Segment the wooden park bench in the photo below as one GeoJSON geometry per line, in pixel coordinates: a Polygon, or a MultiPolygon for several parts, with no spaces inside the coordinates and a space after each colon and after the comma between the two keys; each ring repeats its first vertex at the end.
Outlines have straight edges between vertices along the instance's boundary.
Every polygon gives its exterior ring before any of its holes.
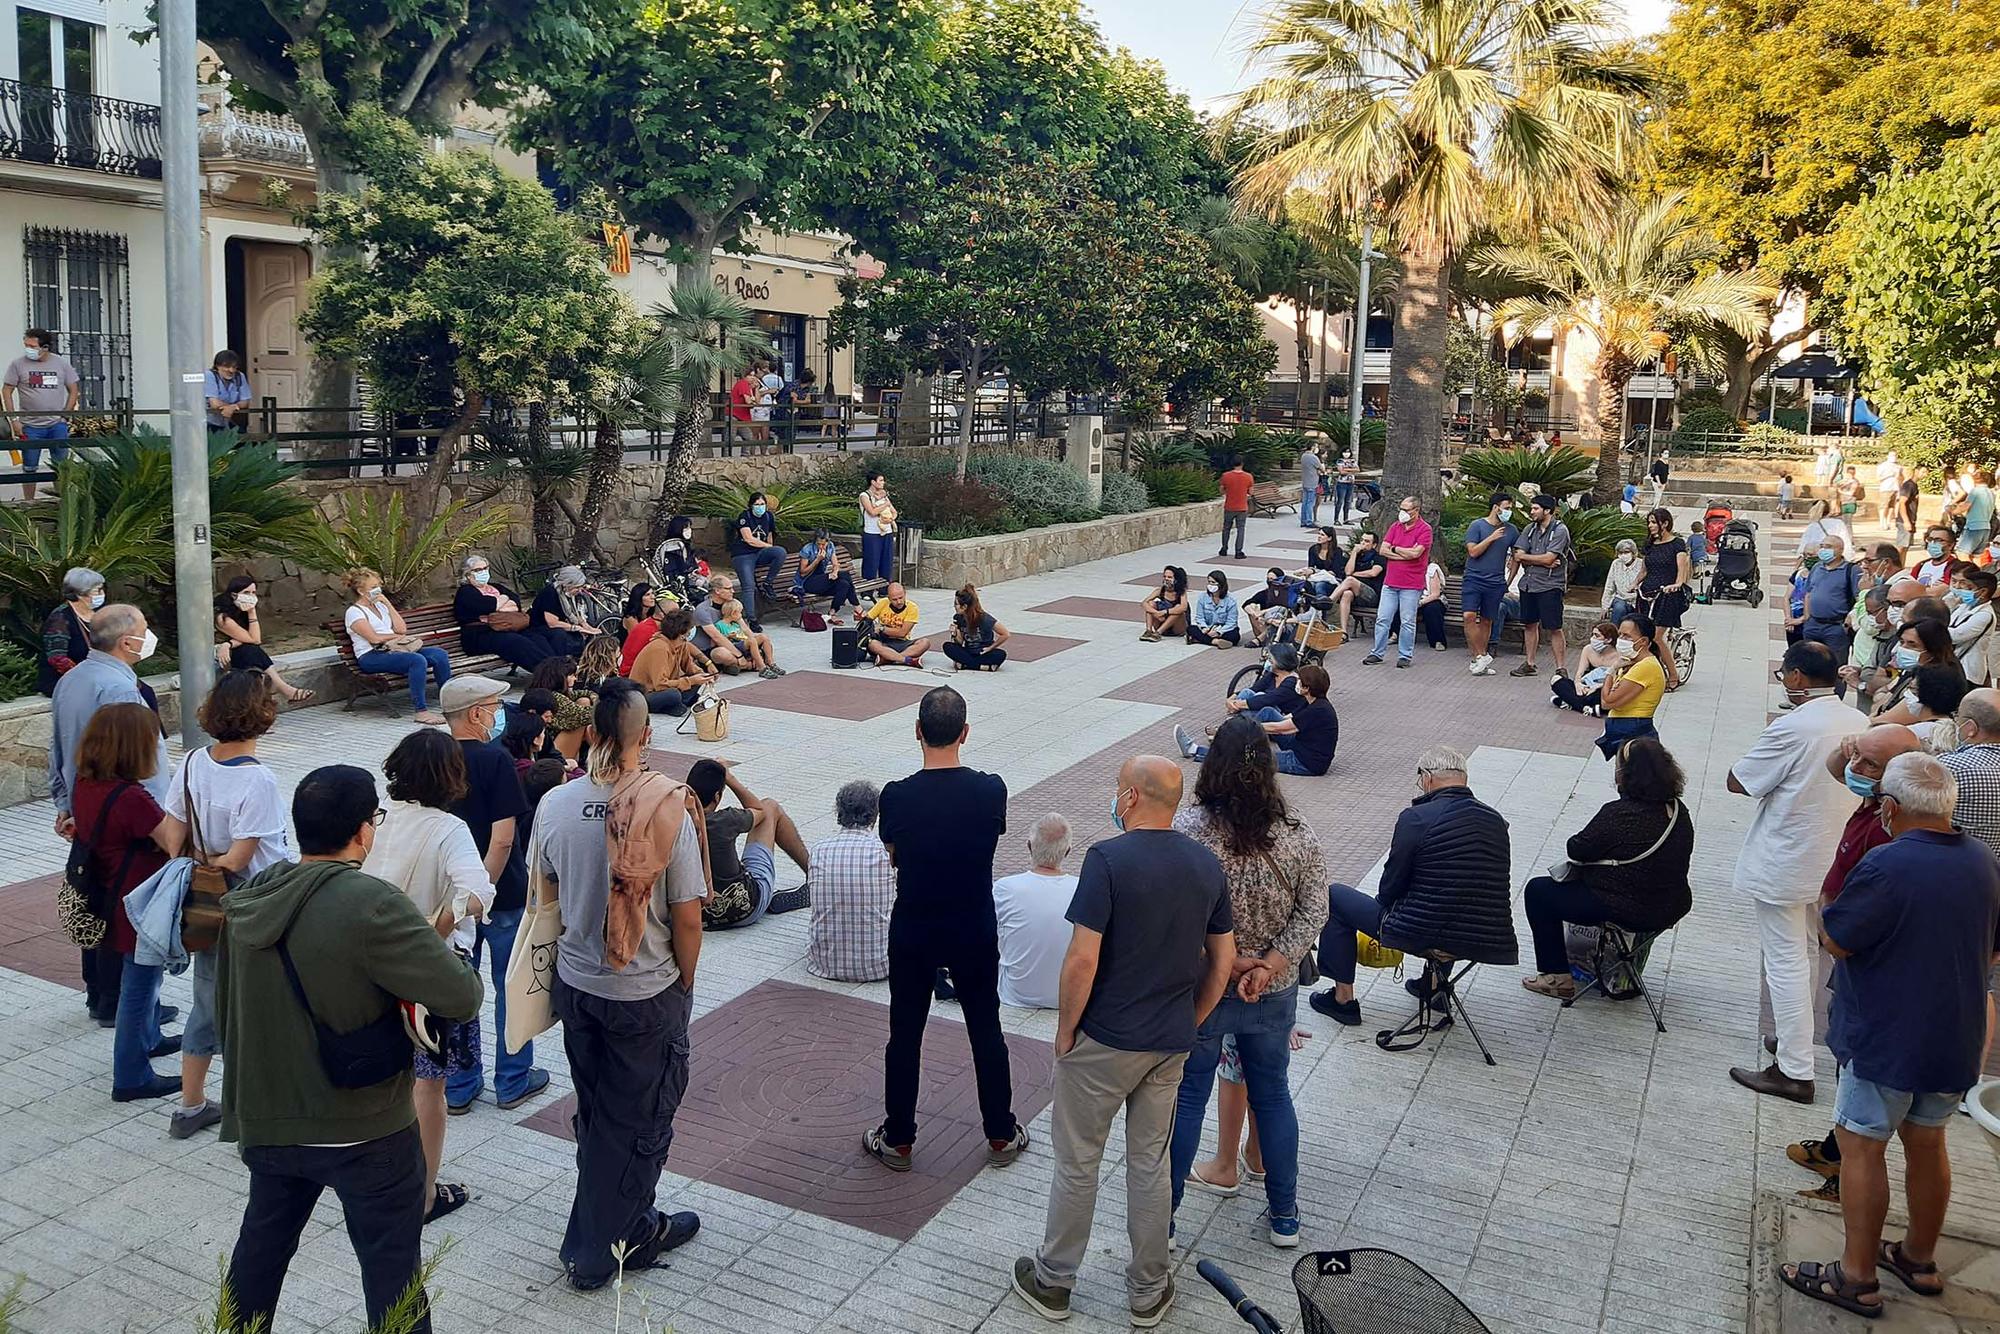
{"type": "MultiPolygon", "coordinates": [[[[778,569],[770,585],[780,594],[773,605],[767,606],[761,596],[758,607],[759,619],[764,621],[782,613],[796,622],[803,610],[814,610],[823,604],[830,607],[830,594],[803,594],[803,601],[791,593],[799,574],[801,559],[797,552],[789,555],[778,569]]],[[[845,545],[835,543],[840,552],[843,570],[853,577],[857,597],[864,609],[885,592],[890,581],[884,578],[862,579],[858,572],[860,567],[855,557],[845,545]]]]}
{"type": "MultiPolygon", "coordinates": [[[[490,673],[499,669],[511,674],[518,669],[495,654],[469,654],[464,648],[451,603],[440,603],[404,611],[403,616],[408,632],[421,638],[425,647],[438,647],[447,653],[453,675],[490,673]]],[[[337,619],[322,623],[334,636],[340,661],[353,678],[355,689],[345,702],[345,710],[352,711],[356,699],[365,695],[391,701],[409,688],[406,675],[395,673],[372,673],[358,667],[351,639],[343,620],[337,619]]]]}
{"type": "Polygon", "coordinates": [[[1289,511],[1296,512],[1298,508],[1298,499],[1286,499],[1275,482],[1262,482],[1254,485],[1249,493],[1250,512],[1257,517],[1268,517],[1289,511]]]}

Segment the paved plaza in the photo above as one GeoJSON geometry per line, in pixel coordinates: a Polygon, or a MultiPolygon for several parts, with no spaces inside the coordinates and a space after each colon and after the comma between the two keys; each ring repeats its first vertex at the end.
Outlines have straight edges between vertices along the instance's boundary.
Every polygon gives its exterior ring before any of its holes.
{"type": "MultiPolygon", "coordinates": [[[[1567,1011],[1523,991],[1529,934],[1517,908],[1523,966],[1477,970],[1466,1000],[1498,1064],[1489,1068],[1461,1030],[1406,1055],[1380,1052],[1371,1039],[1412,1007],[1393,976],[1363,972],[1364,1025],[1346,1030],[1300,1005],[1307,1040],[1291,1067],[1301,1126],[1303,1247],[1386,1246],[1428,1266],[1497,1331],[1735,1331],[1750,1328],[1753,1307],[1783,1308],[1753,1264],[1759,1200],[1815,1183],[1783,1159],[1784,1144],[1827,1128],[1834,1066],[1822,1048],[1817,1108],[1758,1098],[1727,1079],[1730,1064],[1761,1065],[1759,976],[1750,904],[1728,888],[1751,801],[1724,792],[1726,770],[1776,709],[1777,601],[1696,609],[1700,661],[1690,685],[1666,700],[1659,728],[1686,771],[1696,833],[1694,912],[1655,950],[1647,981],[1665,1004],[1665,1035],[1639,1005],[1587,1000],[1567,1011]]],[[[1010,1263],[1038,1242],[1051,1172],[1047,1143],[1052,1012],[1007,1010],[1019,1105],[1035,1145],[1010,1169],[981,1169],[951,1116],[968,1096],[962,1033],[933,1024],[917,1172],[899,1178],[860,1158],[860,1133],[880,1120],[879,1033],[886,1029],[886,984],[826,984],[805,971],[807,912],[707,939],[697,980],[691,1093],[662,1185],[662,1203],[702,1213],[700,1237],[627,1287],[623,1329],[705,1331],[1028,1331],[1045,1327],[1007,1289],[1010,1263]]],[[[47,802],[0,810],[0,1042],[0,1280],[21,1276],[21,1330],[191,1332],[237,1229],[247,1174],[213,1135],[169,1140],[166,1102],[114,1105],[109,1098],[110,1039],[77,1004],[76,953],[49,931],[49,880],[64,858],[47,802]]],[[[1021,870],[1034,817],[1060,810],[1083,846],[1108,834],[1116,765],[1135,751],[1172,752],[1171,726],[1215,722],[1225,682],[1251,655],[1138,641],[1140,588],[1167,562],[1254,582],[1262,565],[1301,563],[1304,542],[1291,519],[1253,521],[1250,561],[1217,563],[1204,541],[1157,548],[982,590],[1020,651],[1000,673],[953,676],[971,707],[966,763],[1002,774],[1013,798],[998,871],[1021,870]]],[[[1549,708],[1546,679],[1472,678],[1462,650],[1420,653],[1411,671],[1363,666],[1353,643],[1330,659],[1342,744],[1330,776],[1280,780],[1340,879],[1371,887],[1424,745],[1450,743],[1472,754],[1472,788],[1510,820],[1516,885],[1541,872],[1611,792],[1610,768],[1591,748],[1599,722],[1549,708]]],[[[476,1199],[426,1235],[427,1246],[452,1241],[432,1288],[439,1331],[613,1330],[615,1294],[572,1292],[555,1259],[574,1181],[563,1103],[569,1088],[559,1037],[537,1044],[550,1092],[511,1113],[486,1100],[449,1124],[445,1179],[468,1182],[476,1199]]],[[[830,672],[826,637],[776,631],[783,680],[735,679],[731,740],[711,749],[655,720],[656,765],[675,770],[705,750],[734,759],[752,791],[782,800],[810,841],[833,831],[832,792],[850,777],[890,780],[916,767],[915,702],[943,676],[905,670],[830,672]]],[[[1178,1301],[1165,1329],[1223,1331],[1242,1327],[1193,1271],[1196,1258],[1216,1258],[1282,1319],[1296,1318],[1288,1271],[1299,1253],[1273,1250],[1258,1222],[1262,1199],[1190,1193],[1179,1218],[1178,1301]]],[[[361,1328],[360,1281],[331,1196],[310,1226],[284,1292],[278,1332],[361,1328]]],[[[261,751],[287,790],[313,766],[335,760],[375,766],[410,725],[366,706],[287,713],[261,751]]],[[[1071,1329],[1125,1329],[1122,1161],[1115,1131],[1071,1329]]],[[[1955,1124],[1953,1232],[2000,1239],[2000,1162],[1979,1130],[1955,1124]]],[[[925,632],[949,620],[949,592],[919,590],[925,632]]],[[[186,1007],[188,979],[176,978],[164,998],[186,1007]]]]}

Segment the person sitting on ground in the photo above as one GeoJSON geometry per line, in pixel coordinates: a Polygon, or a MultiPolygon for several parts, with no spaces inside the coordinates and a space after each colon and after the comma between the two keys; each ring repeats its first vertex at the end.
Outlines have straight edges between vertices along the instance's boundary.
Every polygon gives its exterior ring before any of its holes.
{"type": "Polygon", "coordinates": [[[1145,622],[1140,639],[1145,642],[1156,642],[1166,635],[1178,635],[1185,632],[1188,612],[1187,574],[1180,566],[1169,566],[1164,569],[1160,586],[1140,603],[1145,622]]]}
{"type": "Polygon", "coordinates": [[[1563,924],[1612,924],[1638,935],[1669,930],[1692,909],[1689,869],[1694,845],[1692,816],[1681,800],[1685,777],[1659,740],[1643,736],[1624,743],[1617,752],[1614,775],[1618,798],[1604,804],[1584,828],[1570,837],[1565,848],[1570,872],[1561,878],[1538,876],[1528,880],[1523,897],[1534,944],[1536,975],[1522,979],[1525,989],[1557,999],[1571,999],[1578,989],[1569,967],[1563,924]]]}
{"type": "Polygon", "coordinates": [[[315,692],[286,683],[263,644],[263,626],[256,610],[259,600],[256,580],[248,575],[239,575],[230,579],[214,602],[215,628],[220,638],[218,654],[227,670],[246,670],[263,672],[277,692],[290,703],[299,704],[313,700],[315,692]]]}
{"type": "Polygon", "coordinates": [[[690,769],[687,782],[705,811],[711,890],[701,909],[705,931],[753,925],[765,915],[786,913],[810,905],[807,886],[777,893],[774,847],[785,852],[802,872],[810,872],[810,856],[793,822],[775,799],[759,799],[736,778],[726,762],[703,758],[690,769]],[[724,810],[719,803],[726,789],[741,805],[724,810]],[[746,839],[740,857],[736,847],[739,837],[746,839]]]}
{"type": "Polygon", "coordinates": [[[650,712],[677,715],[685,713],[695,702],[702,687],[714,684],[718,679],[717,667],[688,638],[694,624],[694,617],[686,608],[675,606],[660,619],[661,631],[648,643],[635,660],[628,675],[645,693],[650,712]]]}
{"type": "Polygon", "coordinates": [[[427,697],[427,678],[434,678],[440,688],[452,675],[448,651],[439,646],[422,644],[421,637],[411,634],[401,614],[384,594],[380,576],[370,568],[362,567],[349,570],[341,580],[352,602],[343,617],[358,669],[368,672],[406,676],[415,720],[426,725],[443,725],[443,715],[430,708],[427,697]]]}
{"type": "Polygon", "coordinates": [[[1551,678],[1552,706],[1569,708],[1594,717],[1601,713],[1601,688],[1610,670],[1620,665],[1623,661],[1617,646],[1618,636],[1616,623],[1601,620],[1592,630],[1590,638],[1580,650],[1574,676],[1559,674],[1551,678]]]}
{"type": "Polygon", "coordinates": [[[752,632],[746,622],[743,603],[733,598],[721,606],[713,628],[762,678],[775,678],[785,674],[770,656],[769,639],[767,634],[752,632]]]}
{"type": "Polygon", "coordinates": [[[1209,573],[1204,591],[1197,596],[1191,608],[1186,638],[1189,643],[1225,648],[1236,646],[1240,641],[1240,608],[1235,598],[1229,594],[1226,575],[1218,569],[1209,573]]]}
{"type": "Polygon", "coordinates": [[[1975,567],[1955,572],[1951,581],[1952,596],[1956,604],[1947,628],[1966,679],[1974,685],[1984,685],[1989,678],[1993,664],[1990,648],[1995,624],[1994,596],[2000,582],[1991,571],[1975,567]]]}
{"type": "Polygon", "coordinates": [[[1379,606],[1382,580],[1387,570],[1381,557],[1377,535],[1364,531],[1358,535],[1356,544],[1346,563],[1344,578],[1332,593],[1335,609],[1331,622],[1335,628],[1346,632],[1354,608],[1373,609],[1379,606]]]}
{"type": "Polygon", "coordinates": [[[1062,815],[1050,812],[1037,821],[1027,841],[1032,869],[994,881],[994,898],[999,944],[999,998],[1003,1004],[1027,1008],[1055,1009],[1058,1005],[1060,974],[1072,933],[1067,915],[1079,878],[1062,870],[1070,848],[1070,826],[1062,815]]]}
{"type": "MultiPolygon", "coordinates": [[[[568,757],[581,754],[583,737],[592,717],[595,701],[593,693],[579,689],[578,662],[572,657],[552,657],[540,663],[530,677],[524,692],[524,701],[530,692],[546,692],[548,707],[544,721],[553,749],[568,757]]],[[[537,703],[543,702],[538,694],[537,703]]]]}
{"type": "Polygon", "coordinates": [[[879,809],[879,791],[873,783],[855,779],[843,785],[834,795],[837,832],[809,848],[807,890],[812,911],[806,967],[812,975],[830,980],[857,982],[883,981],[888,975],[889,920],[895,897],[895,874],[887,849],[875,832],[879,809]]]}
{"type": "Polygon", "coordinates": [[[867,649],[880,665],[920,667],[922,656],[932,648],[929,638],[912,638],[920,612],[901,583],[891,582],[883,595],[866,613],[876,630],[867,641],[867,649]]]}
{"type": "Polygon", "coordinates": [[[696,626],[692,641],[724,674],[736,675],[749,667],[749,661],[715,628],[723,607],[734,598],[735,586],[732,576],[724,574],[715,577],[710,585],[708,595],[690,607],[696,626]]]}
{"type": "Polygon", "coordinates": [[[1637,545],[1631,538],[1618,540],[1615,549],[1615,558],[1609,566],[1601,601],[1601,608],[1614,625],[1637,607],[1640,599],[1639,587],[1645,571],[1644,563],[1639,559],[1637,545]]]}
{"type": "Polygon", "coordinates": [[[1307,705],[1298,691],[1297,674],[1300,663],[1298,650],[1289,644],[1279,644],[1270,649],[1270,664],[1251,686],[1239,692],[1224,705],[1229,712],[1245,712],[1262,720],[1266,709],[1273,710],[1283,717],[1291,717],[1307,705]]]}
{"type": "Polygon", "coordinates": [[[545,697],[530,701],[526,692],[519,706],[507,710],[499,745],[516,760],[517,772],[525,772],[526,767],[547,753],[547,719],[553,713],[553,701],[548,692],[533,692],[545,697]],[[546,710],[535,706],[547,704],[546,710]]]}
{"type": "Polygon", "coordinates": [[[1917,706],[1913,696],[1917,669],[1927,667],[1947,668],[1962,675],[1946,622],[1940,617],[1916,617],[1911,609],[1924,600],[1906,605],[1905,616],[1890,660],[1897,677],[1886,689],[1878,691],[1870,719],[1871,725],[1898,723],[1909,726],[1918,720],[1917,706]]]}
{"type": "Polygon", "coordinates": [[[975,586],[968,582],[955,594],[955,610],[949,639],[942,650],[953,663],[956,670],[995,670],[1006,661],[1007,654],[1003,646],[1009,637],[1006,628],[984,609],[975,586]]]}
{"type": "Polygon", "coordinates": [[[816,530],[812,539],[801,548],[793,592],[803,606],[807,597],[827,596],[830,600],[829,615],[837,623],[843,605],[859,611],[859,603],[852,573],[838,545],[823,527],[816,530]]]}
{"type": "Polygon", "coordinates": [[[619,667],[620,647],[619,636],[600,634],[587,640],[577,660],[577,690],[591,697],[591,702],[594,709],[594,697],[605,682],[623,675],[619,667]]]}
{"type": "Polygon", "coordinates": [[[627,606],[627,613],[624,619],[626,631],[621,643],[618,670],[621,675],[629,676],[636,657],[658,633],[665,608],[659,602],[650,584],[641,584],[636,586],[627,606]],[[643,590],[645,600],[641,603],[640,595],[643,590]]]}
{"type": "MultiPolygon", "coordinates": [[[[1272,706],[1250,716],[1260,723],[1276,749],[1275,762],[1278,773],[1299,776],[1318,776],[1326,774],[1337,750],[1339,727],[1336,713],[1327,695],[1331,682],[1323,666],[1307,663],[1296,672],[1296,687],[1305,704],[1288,716],[1272,706]]],[[[1197,744],[1184,726],[1176,725],[1173,734],[1182,756],[1198,761],[1205,760],[1210,747],[1197,744]]]]}
{"type": "Polygon", "coordinates": [[[1467,784],[1467,761],[1462,753],[1442,746],[1426,749],[1416,761],[1420,795],[1398,817],[1375,897],[1339,883],[1329,887],[1330,914],[1318,945],[1321,971],[1334,985],[1311,996],[1312,1008],[1346,1026],[1359,1025],[1362,1016],[1353,986],[1358,959],[1357,932],[1365,933],[1385,946],[1420,955],[1435,951],[1459,961],[1513,966],[1519,959],[1511,906],[1512,876],[1508,821],[1476,798],[1467,784]]]}
{"type": "Polygon", "coordinates": [[[1279,566],[1267,569],[1263,587],[1242,601],[1245,611],[1252,615],[1258,644],[1265,647],[1274,641],[1296,598],[1296,588],[1279,566]]]}
{"type": "Polygon", "coordinates": [[[530,628],[538,633],[559,652],[572,656],[581,652],[586,640],[599,633],[576,604],[575,597],[588,582],[582,569],[574,564],[559,567],[533,599],[529,609],[530,628]]]}
{"type": "Polygon", "coordinates": [[[528,617],[510,588],[493,580],[489,560],[481,552],[470,553],[463,559],[461,569],[462,581],[453,600],[453,617],[460,627],[462,647],[468,654],[497,656],[522,670],[531,671],[546,658],[573,651],[534,630],[528,617]]]}
{"type": "Polygon", "coordinates": [[[1667,689],[1666,672],[1655,652],[1657,629],[1647,616],[1632,614],[1619,625],[1615,650],[1620,661],[1608,671],[1599,690],[1598,705],[1606,716],[1604,731],[1595,744],[1608,760],[1624,741],[1640,736],[1658,737],[1654,717],[1667,689]]]}

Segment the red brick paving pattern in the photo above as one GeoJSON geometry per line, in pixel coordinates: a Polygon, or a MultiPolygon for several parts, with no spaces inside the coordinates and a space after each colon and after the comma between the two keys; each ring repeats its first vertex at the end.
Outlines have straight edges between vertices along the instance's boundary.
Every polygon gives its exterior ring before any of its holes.
{"type": "Polygon", "coordinates": [[[842,672],[793,670],[785,677],[760,681],[728,691],[726,697],[732,703],[836,719],[866,721],[919,702],[928,687],[886,678],[869,668],[842,672]]]}
{"type": "Polygon", "coordinates": [[[79,949],[61,932],[55,905],[61,875],[51,874],[0,889],[0,967],[82,991],[79,949]]]}
{"type": "Polygon", "coordinates": [[[1008,655],[1008,661],[1023,663],[1039,661],[1084,644],[1089,641],[1061,637],[1019,633],[1010,633],[1004,648],[1008,655]]]}
{"type": "Polygon", "coordinates": [[[1120,621],[1140,622],[1142,618],[1137,598],[1130,601],[1104,598],[1073,596],[1028,608],[1030,612],[1120,621]]]}
{"type": "MultiPolygon", "coordinates": [[[[888,1009],[881,1003],[768,980],[693,1023],[690,1085],[677,1116],[669,1169],[679,1174],[907,1241],[985,1167],[986,1146],[979,1119],[970,1052],[962,1024],[933,1018],[926,1036],[915,1165],[909,1174],[894,1174],[861,1151],[861,1135],[880,1121],[888,1009]]],[[[1053,1049],[1047,1042],[1009,1035],[1016,1115],[1025,1125],[1052,1100],[1053,1049]]],[[[525,1123],[557,1138],[572,1139],[573,1095],[538,1112],[525,1123]]]]}

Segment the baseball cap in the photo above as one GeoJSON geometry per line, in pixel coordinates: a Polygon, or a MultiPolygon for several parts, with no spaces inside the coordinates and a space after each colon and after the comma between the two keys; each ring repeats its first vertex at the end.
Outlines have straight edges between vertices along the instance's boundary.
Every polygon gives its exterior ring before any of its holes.
{"type": "Polygon", "coordinates": [[[483,703],[503,698],[509,691],[508,685],[492,678],[476,675],[453,676],[440,691],[440,705],[443,712],[449,714],[464,711],[483,703]]]}

